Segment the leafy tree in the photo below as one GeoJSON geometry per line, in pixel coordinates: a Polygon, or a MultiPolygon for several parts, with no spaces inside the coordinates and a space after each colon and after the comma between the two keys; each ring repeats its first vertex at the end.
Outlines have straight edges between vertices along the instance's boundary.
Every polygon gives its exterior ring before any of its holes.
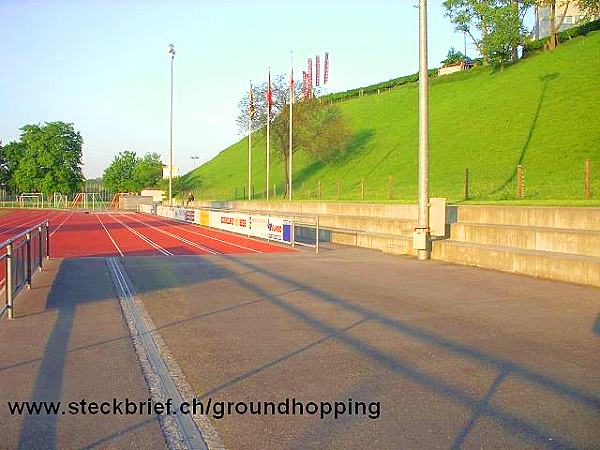
{"type": "Polygon", "coordinates": [[[118,192],[137,192],[144,188],[156,186],[162,175],[162,163],[158,154],[154,153],[149,153],[140,159],[134,151],[124,151],[115,156],[112,163],[105,170],[103,176],[104,185],[110,190],[118,192]]]}
{"type": "MultiPolygon", "coordinates": [[[[350,132],[338,107],[334,105],[322,103],[318,98],[302,98],[302,85],[299,81],[294,83],[294,97],[301,100],[295,102],[293,108],[293,146],[292,151],[296,152],[301,149],[305,151],[317,160],[326,161],[333,159],[337,154],[345,149],[350,139],[350,132]]],[[[273,106],[271,120],[271,130],[272,150],[282,159],[285,184],[285,195],[287,195],[289,176],[288,167],[289,153],[289,81],[287,77],[280,75],[272,79],[272,90],[273,106]]],[[[266,83],[253,88],[254,105],[256,113],[252,120],[252,129],[256,130],[266,126],[267,116],[266,93],[266,83]]],[[[241,133],[248,130],[248,116],[249,94],[245,94],[239,104],[240,111],[237,121],[241,133]]]]}
{"type": "Polygon", "coordinates": [[[458,51],[455,50],[454,47],[451,47],[448,52],[446,58],[442,61],[440,62],[444,65],[448,65],[456,63],[456,62],[465,61],[467,60],[467,58],[462,52],[458,51]]]}
{"type": "Polygon", "coordinates": [[[81,167],[82,148],[83,140],[79,132],[75,131],[72,124],[61,122],[50,122],[43,126],[37,125],[27,125],[21,128],[21,146],[13,147],[11,151],[14,165],[14,158],[19,158],[12,177],[15,187],[22,192],[33,191],[48,194],[55,192],[65,194],[70,194],[79,190],[84,180],[81,167]]]}
{"type": "Polygon", "coordinates": [[[594,17],[600,16],[600,0],[577,0],[578,7],[584,12],[586,19],[590,20],[594,17]]]}
{"type": "MultiPolygon", "coordinates": [[[[277,75],[272,78],[271,86],[273,102],[271,116],[272,119],[283,111],[289,103],[290,89],[289,79],[283,75],[277,75]]],[[[267,82],[252,86],[253,98],[253,103],[255,112],[252,118],[252,131],[256,131],[266,126],[267,116],[267,104],[266,100],[267,82]]],[[[250,95],[247,91],[238,103],[239,113],[236,122],[238,126],[240,134],[245,135],[248,131],[250,95]]],[[[294,86],[294,99],[302,99],[302,83],[296,79],[294,86]]]]}
{"type": "Polygon", "coordinates": [[[17,190],[14,182],[14,174],[19,162],[22,158],[25,151],[25,147],[23,143],[19,142],[11,142],[3,147],[0,143],[0,185],[6,190],[14,192],[17,190]]]}
{"type": "Polygon", "coordinates": [[[154,187],[162,177],[162,168],[163,166],[160,155],[156,153],[148,153],[138,161],[133,174],[135,180],[138,181],[141,188],[154,187]]]}
{"type": "Polygon", "coordinates": [[[138,190],[139,184],[134,175],[138,164],[138,158],[135,152],[129,151],[124,151],[115,156],[112,163],[105,170],[103,176],[103,182],[108,189],[117,192],[134,192],[138,190]]]}
{"type": "Polygon", "coordinates": [[[467,34],[483,57],[484,64],[491,63],[495,65],[500,65],[508,61],[516,59],[518,46],[523,44],[525,37],[525,30],[523,24],[524,17],[528,9],[535,4],[535,0],[445,0],[443,3],[446,9],[446,14],[454,25],[456,30],[467,34]]]}

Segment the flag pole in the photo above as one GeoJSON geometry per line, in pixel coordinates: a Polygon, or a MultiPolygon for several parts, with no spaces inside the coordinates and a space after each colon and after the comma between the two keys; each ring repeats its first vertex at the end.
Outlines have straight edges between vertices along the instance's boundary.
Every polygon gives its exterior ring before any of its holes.
{"type": "Polygon", "coordinates": [[[292,166],[293,132],[293,114],[294,92],[293,65],[293,53],[294,52],[290,51],[290,64],[291,62],[290,71],[290,89],[289,128],[289,167],[288,180],[289,184],[288,189],[288,195],[289,201],[292,201],[292,166]]]}
{"type": "Polygon", "coordinates": [[[271,99],[271,95],[270,72],[270,67],[269,69],[268,79],[267,94],[267,111],[266,144],[266,200],[269,201],[269,184],[270,148],[270,121],[271,99]]]}
{"type": "Polygon", "coordinates": [[[252,155],[251,151],[252,145],[252,136],[251,138],[252,130],[253,101],[252,83],[250,82],[249,102],[248,115],[248,151],[248,200],[252,200],[251,185],[252,163],[252,155]]]}

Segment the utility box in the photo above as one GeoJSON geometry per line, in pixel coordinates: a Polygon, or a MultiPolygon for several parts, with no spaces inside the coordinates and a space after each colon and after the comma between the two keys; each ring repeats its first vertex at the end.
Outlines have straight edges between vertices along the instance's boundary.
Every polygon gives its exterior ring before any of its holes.
{"type": "Polygon", "coordinates": [[[413,232],[413,248],[417,250],[423,250],[427,249],[427,230],[423,228],[416,228],[413,232]]]}
{"type": "Polygon", "coordinates": [[[429,231],[432,236],[441,237],[446,237],[446,198],[429,198],[429,231]]]}

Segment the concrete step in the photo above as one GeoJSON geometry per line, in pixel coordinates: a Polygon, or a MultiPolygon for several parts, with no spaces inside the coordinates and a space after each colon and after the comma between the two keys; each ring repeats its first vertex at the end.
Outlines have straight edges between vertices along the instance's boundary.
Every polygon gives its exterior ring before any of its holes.
{"type": "Polygon", "coordinates": [[[466,205],[450,207],[457,209],[451,212],[457,222],[513,225],[569,229],[600,230],[600,208],[570,207],[540,207],[518,206],[491,206],[466,205]]]}
{"type": "Polygon", "coordinates": [[[321,227],[327,227],[351,230],[358,230],[367,232],[378,233],[394,234],[406,236],[410,236],[415,225],[414,220],[404,219],[395,219],[375,217],[353,216],[323,215],[319,215],[319,223],[321,227]]]}
{"type": "Polygon", "coordinates": [[[462,242],[453,240],[440,240],[434,242],[432,258],[453,263],[469,265],[501,271],[519,273],[537,277],[597,286],[600,286],[600,258],[591,256],[575,255],[556,252],[540,251],[518,248],[475,243],[462,242]]]}
{"type": "Polygon", "coordinates": [[[579,230],[555,228],[509,225],[470,223],[464,223],[460,222],[452,224],[450,238],[455,241],[476,243],[506,247],[512,247],[524,249],[555,252],[600,257],[600,231],[590,230],[579,230]]]}
{"type": "Polygon", "coordinates": [[[395,235],[359,234],[351,234],[336,232],[330,233],[330,241],[335,243],[354,246],[382,251],[388,253],[402,255],[416,255],[411,237],[395,235]]]}

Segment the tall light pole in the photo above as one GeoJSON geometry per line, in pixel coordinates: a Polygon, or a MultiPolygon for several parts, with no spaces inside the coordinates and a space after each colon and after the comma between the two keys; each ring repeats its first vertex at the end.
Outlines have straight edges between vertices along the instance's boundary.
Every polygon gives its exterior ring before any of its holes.
{"type": "Polygon", "coordinates": [[[419,0],[419,62],[420,66],[419,75],[419,157],[418,180],[418,223],[415,229],[414,241],[414,246],[417,250],[417,255],[419,260],[425,260],[430,258],[429,226],[429,176],[428,172],[429,166],[429,113],[428,80],[427,35],[427,0],[419,0]]]}
{"type": "Polygon", "coordinates": [[[168,52],[171,57],[170,76],[170,117],[169,140],[169,205],[172,206],[172,189],[173,167],[173,65],[175,53],[175,48],[173,44],[169,44],[168,52]]]}

